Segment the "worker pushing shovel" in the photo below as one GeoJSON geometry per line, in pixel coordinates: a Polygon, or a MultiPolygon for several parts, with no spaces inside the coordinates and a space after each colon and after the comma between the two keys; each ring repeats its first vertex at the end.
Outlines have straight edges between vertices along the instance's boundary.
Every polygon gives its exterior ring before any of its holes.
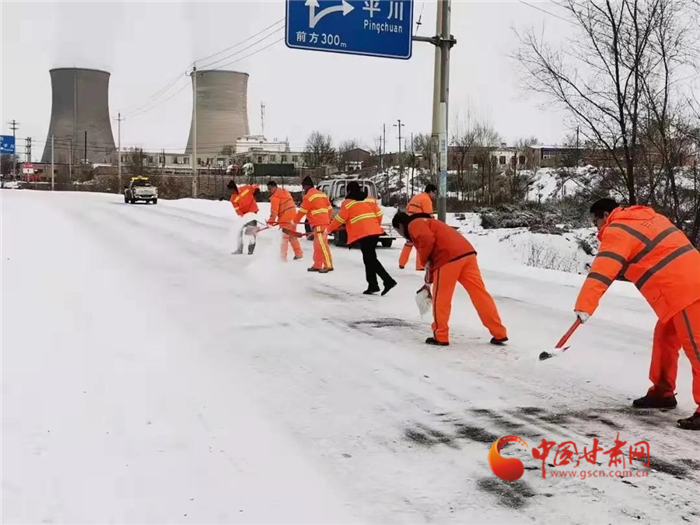
{"type": "MultiPolygon", "coordinates": [[[[260,193],[258,185],[246,185],[239,188],[232,179],[227,186],[231,193],[230,197],[230,201],[239,217],[243,217],[248,214],[256,214],[259,210],[257,205],[256,198],[260,193]]],[[[232,253],[237,255],[243,253],[244,238],[248,238],[248,254],[252,255],[254,251],[256,243],[257,227],[258,221],[254,219],[244,223],[237,235],[236,250],[232,253]]]]}
{"type": "MultiPolygon", "coordinates": [[[[689,430],[700,430],[700,254],[681,230],[677,228],[664,216],[645,206],[620,207],[613,199],[603,198],[594,203],[590,209],[593,221],[599,231],[600,248],[576,301],[574,312],[577,318],[568,335],[593,315],[603,295],[616,278],[622,277],[634,283],[658,316],[654,334],[649,379],[653,382],[646,395],[634,400],[632,404],[635,409],[674,409],[677,405],[675,392],[680,350],[684,349],[691,364],[693,381],[692,392],[697,408],[693,415],[677,421],[678,427],[689,430]]],[[[561,354],[565,350],[563,341],[554,352],[543,352],[540,358],[561,354]]]]}
{"type": "Polygon", "coordinates": [[[294,222],[297,212],[296,206],[290,193],[285,189],[279,188],[276,182],[270,181],[267,185],[270,195],[271,214],[267,222],[268,226],[279,226],[282,232],[282,243],[280,249],[280,255],[283,261],[287,260],[289,246],[292,247],[294,254],[294,260],[298,260],[303,258],[303,251],[296,235],[296,226],[294,222]]]}

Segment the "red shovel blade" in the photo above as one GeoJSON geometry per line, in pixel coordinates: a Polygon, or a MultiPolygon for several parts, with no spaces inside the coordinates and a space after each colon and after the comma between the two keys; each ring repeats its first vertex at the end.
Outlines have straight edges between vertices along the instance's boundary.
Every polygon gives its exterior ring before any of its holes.
{"type": "Polygon", "coordinates": [[[542,361],[555,357],[560,356],[564,352],[569,349],[569,346],[564,346],[571,336],[582,323],[578,317],[568,330],[560,340],[552,351],[545,351],[541,352],[539,356],[539,360],[542,361]]]}

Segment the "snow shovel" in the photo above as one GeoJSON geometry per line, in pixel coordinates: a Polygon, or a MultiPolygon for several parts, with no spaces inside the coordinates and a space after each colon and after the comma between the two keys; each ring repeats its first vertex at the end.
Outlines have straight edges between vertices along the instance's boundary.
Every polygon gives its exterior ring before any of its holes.
{"type": "Polygon", "coordinates": [[[552,351],[544,351],[540,353],[539,358],[540,362],[560,355],[567,350],[568,350],[569,346],[564,346],[569,339],[579,326],[582,324],[580,319],[577,318],[568,330],[560,340],[552,351]]]}

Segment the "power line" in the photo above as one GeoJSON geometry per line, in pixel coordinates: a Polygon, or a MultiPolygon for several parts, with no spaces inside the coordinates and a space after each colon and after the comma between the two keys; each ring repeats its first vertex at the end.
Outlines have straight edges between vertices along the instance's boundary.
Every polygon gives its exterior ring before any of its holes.
{"type": "Polygon", "coordinates": [[[184,89],[189,86],[189,82],[185,82],[179,89],[166,98],[148,108],[138,112],[129,114],[128,117],[133,118],[140,116],[149,112],[159,106],[164,104],[173,98],[178,94],[184,89]]]}
{"type": "Polygon", "coordinates": [[[521,3],[527,6],[549,15],[563,21],[573,25],[577,25],[569,19],[563,17],[544,9],[539,7],[524,0],[517,0],[521,3]]]}
{"type": "Polygon", "coordinates": [[[197,62],[202,62],[207,60],[215,56],[235,48],[249,40],[263,33],[272,27],[286,20],[282,18],[258,32],[236,43],[220,51],[199,59],[193,62],[192,65],[193,65],[197,62]]]}
{"type": "MultiPolygon", "coordinates": [[[[231,54],[197,68],[201,70],[211,69],[213,65],[228,59],[239,54],[248,49],[249,49],[280,32],[284,29],[280,28],[262,38],[239,50],[231,54]]],[[[226,66],[219,66],[213,69],[220,69],[226,66]]]]}
{"type": "Polygon", "coordinates": [[[284,40],[284,36],[268,45],[253,52],[240,58],[216,68],[214,69],[221,69],[228,66],[250,57],[267,49],[280,42],[284,40]]]}

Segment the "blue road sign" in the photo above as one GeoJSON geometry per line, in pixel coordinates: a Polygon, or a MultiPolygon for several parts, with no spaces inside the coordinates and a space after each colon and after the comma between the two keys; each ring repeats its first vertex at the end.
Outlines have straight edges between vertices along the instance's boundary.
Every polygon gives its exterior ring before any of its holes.
{"type": "Polygon", "coordinates": [[[0,135],[0,154],[15,154],[15,137],[13,136],[0,135]]]}
{"type": "Polygon", "coordinates": [[[413,0],[287,0],[286,9],[286,45],[291,48],[364,55],[402,59],[410,59],[412,52],[413,0]]]}

